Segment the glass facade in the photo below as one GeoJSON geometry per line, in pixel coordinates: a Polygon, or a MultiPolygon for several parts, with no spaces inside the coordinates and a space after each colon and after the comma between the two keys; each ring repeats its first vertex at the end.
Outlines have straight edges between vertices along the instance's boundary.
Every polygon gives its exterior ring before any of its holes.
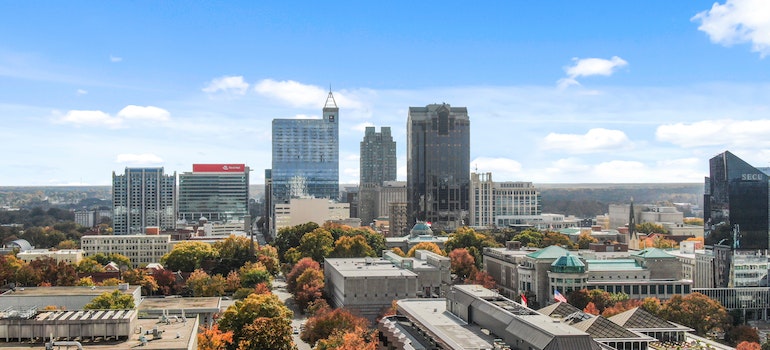
{"type": "Polygon", "coordinates": [[[287,203],[291,197],[308,197],[338,199],[339,193],[339,152],[338,109],[330,91],[323,113],[323,119],[274,119],[272,125],[272,165],[271,172],[272,194],[272,204],[287,203]]]}
{"type": "Polygon", "coordinates": [[[407,189],[409,226],[419,221],[431,222],[436,230],[452,231],[460,226],[468,224],[470,179],[470,123],[466,107],[452,107],[447,104],[434,104],[424,107],[410,107],[407,126],[407,189]]]}
{"type": "Polygon", "coordinates": [[[164,169],[160,168],[125,168],[125,175],[117,175],[113,172],[112,192],[113,196],[113,228],[115,234],[144,234],[147,226],[156,226],[163,230],[175,230],[176,216],[176,173],[170,176],[164,174],[164,169]]]}
{"type": "Polygon", "coordinates": [[[364,139],[360,143],[360,177],[358,215],[364,225],[367,225],[375,220],[377,213],[377,193],[385,181],[395,181],[397,176],[396,142],[393,140],[390,127],[382,127],[380,133],[375,132],[375,127],[366,127],[364,139]]]}
{"type": "Polygon", "coordinates": [[[249,168],[242,166],[241,171],[233,172],[215,172],[211,171],[186,173],[179,174],[179,194],[178,198],[179,218],[189,223],[196,222],[203,216],[211,222],[220,222],[241,221],[248,214],[249,174],[249,168]]]}
{"type": "Polygon", "coordinates": [[[704,217],[705,229],[704,233],[706,245],[718,244],[727,245],[737,250],[747,250],[768,249],[770,229],[768,178],[766,173],[750,165],[736,156],[729,152],[725,152],[710,159],[710,177],[705,180],[707,186],[704,197],[705,208],[704,217]]]}

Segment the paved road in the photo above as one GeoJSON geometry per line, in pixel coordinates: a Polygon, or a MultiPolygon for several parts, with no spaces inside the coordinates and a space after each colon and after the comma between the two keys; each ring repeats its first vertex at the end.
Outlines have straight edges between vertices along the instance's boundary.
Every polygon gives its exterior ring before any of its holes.
{"type": "MultiPolygon", "coordinates": [[[[294,302],[291,294],[287,292],[285,280],[276,278],[273,283],[273,288],[272,292],[279,297],[294,314],[294,318],[292,321],[292,327],[299,330],[301,326],[307,319],[306,315],[301,314],[297,306],[294,302]]],[[[298,334],[294,334],[293,339],[299,350],[311,350],[312,348],[309,344],[301,340],[298,334]]]]}

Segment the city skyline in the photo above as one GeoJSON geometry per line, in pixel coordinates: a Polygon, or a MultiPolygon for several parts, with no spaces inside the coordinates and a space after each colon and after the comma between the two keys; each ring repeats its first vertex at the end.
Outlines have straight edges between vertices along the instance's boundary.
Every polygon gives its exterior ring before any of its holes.
{"type": "Polygon", "coordinates": [[[770,143],[764,141],[770,129],[769,83],[770,4],[746,0],[710,1],[625,3],[557,2],[549,5],[448,2],[256,4],[250,2],[206,3],[11,3],[0,5],[0,31],[7,33],[0,42],[0,115],[4,116],[0,136],[5,153],[0,180],[2,186],[111,185],[111,173],[129,167],[164,167],[167,173],[188,172],[195,163],[244,163],[252,169],[250,184],[264,183],[263,170],[271,167],[271,120],[279,118],[320,118],[326,95],[331,89],[339,108],[339,183],[358,183],[360,142],[367,126],[390,127],[398,149],[398,180],[406,181],[406,128],[408,107],[440,103],[467,107],[472,121],[470,171],[491,172],[497,181],[527,181],[538,183],[702,182],[709,170],[708,159],[726,150],[759,167],[770,165],[770,143]]]}

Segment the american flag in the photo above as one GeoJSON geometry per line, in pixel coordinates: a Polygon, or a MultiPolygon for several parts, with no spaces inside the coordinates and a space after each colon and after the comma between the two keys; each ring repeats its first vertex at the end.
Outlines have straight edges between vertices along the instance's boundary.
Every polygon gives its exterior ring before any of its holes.
{"type": "Polygon", "coordinates": [[[566,304],[567,300],[566,297],[563,296],[558,290],[554,290],[554,298],[556,301],[565,302],[566,304]]]}

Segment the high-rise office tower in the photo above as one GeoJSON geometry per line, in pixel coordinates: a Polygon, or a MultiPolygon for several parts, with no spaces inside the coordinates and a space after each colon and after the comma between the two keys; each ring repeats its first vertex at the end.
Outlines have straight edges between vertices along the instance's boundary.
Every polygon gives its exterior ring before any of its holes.
{"type": "Polygon", "coordinates": [[[156,226],[163,230],[175,230],[176,216],[176,173],[169,175],[164,175],[164,168],[126,168],[124,175],[118,175],[113,172],[112,192],[113,196],[113,228],[115,234],[144,234],[147,226],[156,226]]]}
{"type": "Polygon", "coordinates": [[[338,109],[331,90],[323,108],[323,119],[274,119],[272,125],[272,164],[271,171],[272,193],[272,204],[287,203],[291,197],[306,197],[338,199],[339,193],[339,126],[338,109]]]}
{"type": "Polygon", "coordinates": [[[491,173],[471,173],[470,198],[470,215],[469,226],[482,228],[497,227],[506,227],[510,225],[523,225],[538,221],[541,214],[541,199],[539,190],[530,182],[507,181],[501,182],[493,182],[491,173]]]}
{"type": "Polygon", "coordinates": [[[244,164],[193,164],[193,171],[179,174],[178,213],[179,219],[189,223],[196,222],[203,216],[210,222],[226,222],[243,221],[249,213],[248,209],[249,193],[249,168],[244,164]]]}
{"type": "Polygon", "coordinates": [[[376,207],[376,200],[375,195],[377,187],[381,186],[386,181],[395,181],[397,172],[396,153],[396,144],[392,137],[390,127],[381,127],[381,132],[377,133],[374,127],[366,127],[364,139],[360,144],[360,173],[359,206],[358,216],[361,220],[362,224],[366,225],[372,222],[377,214],[375,209],[376,207]]]}
{"type": "Polygon", "coordinates": [[[434,229],[448,232],[468,223],[470,168],[470,123],[466,107],[452,107],[447,104],[432,104],[425,107],[410,107],[407,126],[407,185],[409,226],[418,221],[431,222],[434,229]]]}
{"type": "Polygon", "coordinates": [[[717,244],[727,245],[736,250],[765,250],[769,248],[770,224],[770,217],[768,211],[770,207],[769,199],[768,168],[755,168],[731,153],[727,151],[709,159],[710,175],[706,180],[704,204],[705,243],[710,245],[717,244]]]}

